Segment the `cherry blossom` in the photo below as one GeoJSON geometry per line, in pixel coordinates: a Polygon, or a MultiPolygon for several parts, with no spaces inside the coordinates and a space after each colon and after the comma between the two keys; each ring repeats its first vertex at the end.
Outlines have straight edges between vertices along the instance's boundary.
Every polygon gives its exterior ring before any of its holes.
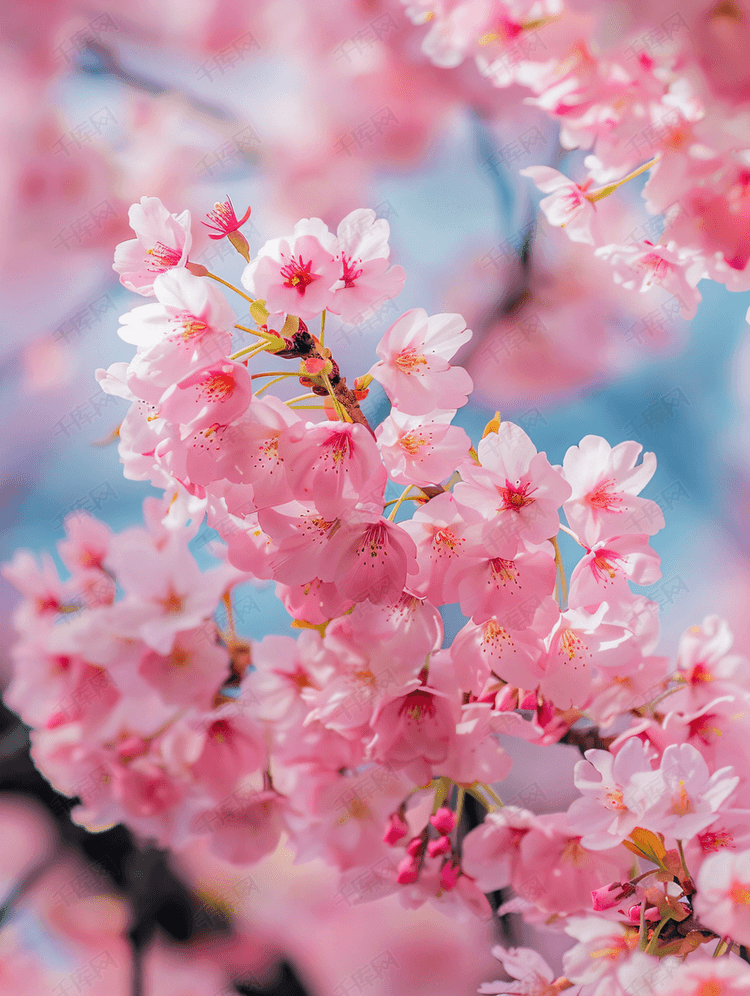
{"type": "Polygon", "coordinates": [[[136,234],[136,238],[120,244],[115,251],[115,261],[113,267],[120,275],[121,283],[127,288],[145,296],[153,295],[156,276],[173,268],[186,266],[192,242],[190,227],[190,212],[186,210],[178,216],[171,214],[158,197],[143,197],[139,204],[134,204],[129,211],[130,224],[136,234]]]}
{"type": "Polygon", "coordinates": [[[337,246],[336,239],[320,219],[304,219],[296,224],[292,237],[275,239],[262,246],[255,258],[247,266],[242,277],[243,286],[254,296],[263,300],[271,312],[291,313],[304,320],[312,319],[329,305],[331,298],[331,289],[339,278],[339,264],[336,258],[337,246]]]}
{"type": "Polygon", "coordinates": [[[387,331],[376,349],[381,359],[370,369],[370,374],[381,383],[393,404],[399,411],[409,415],[425,415],[439,408],[443,410],[456,410],[466,404],[472,385],[471,379],[463,368],[451,366],[449,361],[460,347],[471,338],[471,334],[461,316],[449,314],[428,317],[424,309],[412,309],[400,317],[387,331]]]}
{"type": "Polygon", "coordinates": [[[556,170],[542,166],[533,166],[520,171],[521,175],[530,177],[540,190],[550,195],[540,201],[540,207],[551,224],[557,226],[566,228],[566,232],[571,241],[595,244],[599,241],[592,232],[596,219],[596,206],[587,198],[586,193],[590,180],[581,187],[556,170]]]}
{"type": "Polygon", "coordinates": [[[621,443],[612,448],[601,436],[585,436],[578,445],[568,448],[563,463],[563,472],[573,491],[563,506],[569,524],[584,542],[592,546],[602,539],[633,532],[652,535],[665,525],[662,510],[655,502],[637,497],[654,474],[656,467],[655,454],[645,453],[641,464],[636,464],[643,446],[634,442],[621,443]]]}
{"type": "Polygon", "coordinates": [[[397,296],[401,291],[406,275],[401,266],[388,266],[389,251],[389,225],[386,219],[377,219],[373,209],[357,209],[346,216],[339,225],[337,231],[337,257],[341,267],[339,279],[331,286],[332,294],[328,308],[333,313],[341,316],[343,322],[355,323],[372,308],[397,296]]]}

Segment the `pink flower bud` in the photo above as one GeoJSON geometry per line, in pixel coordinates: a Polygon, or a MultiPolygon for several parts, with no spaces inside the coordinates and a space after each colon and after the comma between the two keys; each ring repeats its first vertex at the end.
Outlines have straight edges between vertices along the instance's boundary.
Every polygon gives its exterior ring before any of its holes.
{"type": "Polygon", "coordinates": [[[45,724],[46,729],[51,730],[65,724],[71,720],[63,711],[58,711],[49,716],[45,724]]]}
{"type": "Polygon", "coordinates": [[[537,697],[535,692],[526,692],[521,699],[519,695],[520,699],[518,709],[536,711],[537,707],[537,697]]]}
{"type": "Polygon", "coordinates": [[[397,868],[397,882],[400,884],[411,884],[417,881],[419,872],[417,862],[414,857],[407,855],[399,864],[397,868]]]}
{"type": "Polygon", "coordinates": [[[126,761],[130,760],[147,750],[147,742],[136,734],[125,739],[117,745],[117,750],[120,756],[121,760],[126,761]]]}
{"type": "Polygon", "coordinates": [[[427,850],[430,857],[434,857],[440,855],[449,853],[451,849],[451,842],[449,836],[441,836],[439,839],[428,842],[427,850]]]}
{"type": "MultiPolygon", "coordinates": [[[[631,907],[628,911],[628,916],[631,922],[636,923],[640,923],[640,917],[641,905],[638,904],[631,907]]],[[[646,908],[645,917],[645,921],[658,921],[660,918],[659,910],[655,907],[646,908]]]]}
{"type": "Polygon", "coordinates": [[[441,889],[445,891],[449,891],[455,887],[461,872],[460,866],[454,865],[449,861],[443,865],[440,878],[441,889]]]}
{"type": "Polygon", "coordinates": [[[414,837],[409,843],[407,847],[407,855],[414,856],[420,854],[423,848],[424,844],[422,837],[414,837]]]}
{"type": "Polygon", "coordinates": [[[449,834],[454,828],[456,824],[456,820],[455,813],[451,810],[445,807],[441,807],[435,814],[430,817],[430,824],[442,834],[449,834]]]}
{"type": "Polygon", "coordinates": [[[388,845],[394,845],[406,835],[408,831],[408,826],[402,817],[397,813],[392,813],[389,818],[389,824],[384,835],[383,840],[388,845]]]}
{"type": "Polygon", "coordinates": [[[622,900],[635,892],[635,888],[629,883],[612,882],[612,883],[591,891],[593,911],[602,911],[613,908],[622,900]]]}

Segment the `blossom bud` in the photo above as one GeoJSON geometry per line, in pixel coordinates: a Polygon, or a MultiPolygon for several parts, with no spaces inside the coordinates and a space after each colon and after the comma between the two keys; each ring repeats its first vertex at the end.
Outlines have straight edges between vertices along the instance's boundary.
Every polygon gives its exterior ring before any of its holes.
{"type": "MultiPolygon", "coordinates": [[[[628,911],[628,917],[632,923],[639,923],[640,921],[641,904],[638,904],[631,907],[628,911]]],[[[644,917],[646,921],[656,921],[660,920],[660,915],[658,909],[655,907],[650,907],[646,909],[644,917]]]]}
{"type": "Polygon", "coordinates": [[[456,824],[456,820],[455,813],[451,810],[445,807],[441,807],[437,812],[430,817],[430,822],[432,826],[442,834],[449,834],[454,828],[456,824]]]}
{"type": "Polygon", "coordinates": [[[400,884],[412,884],[417,880],[419,872],[417,862],[415,858],[411,856],[406,856],[399,864],[397,868],[397,882],[400,884]]]}
{"type": "Polygon", "coordinates": [[[519,704],[518,708],[524,710],[536,711],[537,707],[537,696],[535,692],[528,691],[524,694],[522,698],[519,694],[519,704]]]}
{"type": "Polygon", "coordinates": [[[449,860],[442,867],[440,879],[440,885],[442,890],[447,891],[453,889],[456,885],[461,872],[460,866],[452,864],[449,860]]]}
{"type": "Polygon", "coordinates": [[[629,883],[612,882],[591,892],[592,900],[592,906],[594,911],[602,911],[613,908],[622,900],[635,892],[635,888],[629,883]]]}
{"type": "Polygon", "coordinates": [[[133,735],[123,740],[116,746],[121,759],[124,761],[130,760],[146,751],[148,745],[144,739],[136,735],[133,735]]]}
{"type": "Polygon", "coordinates": [[[389,824],[382,841],[391,846],[395,844],[405,836],[408,831],[408,827],[404,819],[397,813],[392,813],[389,818],[389,824]]]}
{"type": "Polygon", "coordinates": [[[411,856],[416,856],[421,853],[424,845],[422,837],[420,836],[412,839],[407,846],[407,854],[411,856]]]}
{"type": "Polygon", "coordinates": [[[441,836],[441,837],[428,843],[427,850],[430,857],[434,857],[440,855],[449,853],[451,849],[451,842],[449,836],[441,836]]]}

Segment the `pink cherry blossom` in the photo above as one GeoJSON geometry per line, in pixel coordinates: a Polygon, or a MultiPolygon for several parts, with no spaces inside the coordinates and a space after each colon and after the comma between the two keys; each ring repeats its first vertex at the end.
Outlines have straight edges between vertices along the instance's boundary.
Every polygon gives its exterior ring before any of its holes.
{"type": "Polygon", "coordinates": [[[172,385],[199,368],[226,358],[232,350],[231,330],[235,322],[235,317],[224,296],[209,281],[192,275],[188,270],[180,268],[158,275],[154,282],[154,292],[159,303],[138,307],[121,318],[120,338],[138,345],[138,352],[128,368],[127,383],[134,395],[156,405],[163,393],[172,385]]]}
{"type": "Polygon", "coordinates": [[[634,442],[624,442],[612,447],[601,437],[589,435],[583,438],[578,446],[569,447],[563,462],[563,472],[572,489],[572,494],[563,507],[570,526],[586,544],[593,547],[599,540],[632,532],[652,535],[664,526],[664,517],[660,507],[653,501],[637,497],[656,471],[656,459],[653,453],[645,453],[641,464],[636,464],[643,446],[634,442]]]}
{"type": "Polygon", "coordinates": [[[389,248],[388,243],[389,225],[386,219],[376,219],[375,210],[362,208],[351,212],[340,223],[337,230],[337,258],[340,262],[340,277],[332,286],[332,295],[327,308],[333,313],[341,316],[342,322],[355,323],[372,308],[397,296],[401,290],[406,276],[402,266],[388,266],[389,248]]]}
{"type": "Polygon", "coordinates": [[[357,424],[315,424],[299,422],[280,435],[278,448],[279,458],[283,462],[287,480],[296,499],[304,503],[312,500],[323,515],[331,519],[338,518],[358,504],[382,503],[387,474],[371,434],[364,426],[357,424]]]}
{"type": "Polygon", "coordinates": [[[467,873],[472,876],[483,891],[489,892],[504,888],[510,884],[520,858],[519,850],[522,839],[535,823],[534,815],[530,812],[508,804],[497,812],[487,814],[482,824],[469,832],[464,839],[462,864],[467,873]]]}
{"type": "Polygon", "coordinates": [[[587,199],[586,192],[591,183],[590,179],[581,187],[556,170],[543,166],[533,166],[519,171],[521,175],[530,177],[540,190],[550,195],[542,199],[539,206],[552,226],[566,227],[566,233],[572,241],[588,243],[594,245],[600,241],[595,233],[596,215],[596,205],[587,199]]]}
{"type": "Polygon", "coordinates": [[[329,554],[334,583],[342,596],[358,602],[368,599],[377,604],[392,604],[401,597],[408,575],[416,573],[416,547],[409,534],[398,525],[383,518],[374,518],[371,514],[362,512],[350,515],[332,537],[329,554]]]}
{"type": "Polygon", "coordinates": [[[612,605],[630,600],[631,594],[628,581],[643,585],[653,584],[661,577],[660,558],[650,546],[646,534],[629,534],[624,536],[613,536],[596,544],[579,562],[571,575],[570,584],[569,606],[573,608],[599,605],[603,600],[612,605]]]}
{"type": "Polygon", "coordinates": [[[218,646],[207,627],[199,627],[193,630],[178,633],[168,654],[162,655],[151,649],[145,651],[138,666],[139,673],[151,686],[157,689],[166,702],[197,705],[209,709],[217,692],[229,675],[229,656],[225,648],[218,646]]]}
{"type": "Polygon", "coordinates": [[[647,292],[655,285],[660,285],[675,297],[680,306],[682,317],[692,319],[702,298],[697,288],[698,282],[706,275],[704,260],[694,251],[678,248],[676,242],[670,242],[666,245],[656,245],[646,240],[644,242],[625,245],[608,244],[596,250],[596,255],[611,262],[614,267],[614,280],[627,289],[637,289],[641,292],[647,292]]]}
{"type": "Polygon", "coordinates": [[[750,975],[745,964],[737,957],[712,958],[706,955],[699,956],[697,951],[693,957],[682,963],[678,963],[663,973],[664,979],[659,991],[666,996],[677,996],[683,994],[690,996],[702,996],[714,993],[724,996],[743,996],[750,991],[750,975]]]}
{"type": "Polygon", "coordinates": [[[471,445],[470,439],[462,428],[450,424],[456,412],[433,411],[422,416],[405,415],[393,407],[390,414],[376,429],[376,436],[384,464],[392,480],[401,484],[429,485],[438,483],[449,477],[457,465],[465,460],[471,445]]]}
{"type": "Polygon", "coordinates": [[[312,218],[297,222],[292,236],[268,241],[244,270],[242,284],[254,297],[262,299],[269,311],[293,314],[304,320],[313,319],[329,306],[332,294],[331,289],[339,278],[340,264],[336,258],[337,240],[320,219],[312,218]]]}
{"type": "Polygon", "coordinates": [[[159,403],[159,412],[161,417],[197,431],[209,429],[213,425],[227,425],[239,418],[247,409],[250,402],[252,391],[250,375],[244,365],[226,360],[203,367],[190,374],[167,390],[159,403]]]}
{"type": "Polygon", "coordinates": [[[516,892],[542,912],[573,914],[591,910],[591,891],[602,882],[626,877],[631,863],[631,853],[624,848],[590,851],[582,845],[580,836],[569,828],[564,813],[537,816],[535,823],[524,836],[520,844],[520,860],[514,872],[512,884],[516,892]]]}
{"type": "Polygon", "coordinates": [[[419,506],[411,519],[400,523],[416,543],[418,570],[417,574],[408,580],[411,590],[429,598],[437,605],[448,600],[443,591],[444,579],[450,564],[456,561],[465,543],[465,533],[469,527],[451,492],[445,492],[437,495],[423,506],[419,506]]]}
{"type": "Polygon", "coordinates": [[[740,781],[732,767],[724,767],[712,773],[698,750],[689,743],[669,745],[664,752],[657,772],[632,774],[631,784],[625,794],[626,803],[646,804],[649,825],[680,840],[690,838],[704,830],[714,821],[716,813],[729,798],[740,781]]]}
{"type": "Polygon", "coordinates": [[[447,569],[443,590],[447,597],[456,592],[463,613],[471,618],[474,623],[482,623],[495,616],[502,617],[522,603],[525,614],[532,615],[545,599],[552,595],[556,577],[556,566],[552,545],[522,548],[511,559],[493,555],[493,551],[482,538],[483,527],[471,527],[467,534],[467,541],[459,558],[447,569]]]}
{"type": "Polygon", "coordinates": [[[645,810],[643,799],[625,801],[625,793],[634,774],[641,772],[652,774],[649,752],[640,739],[634,737],[629,739],[616,755],[600,750],[586,750],[585,761],[579,761],[575,768],[575,784],[584,797],[572,803],[568,810],[568,820],[572,829],[582,833],[581,842],[583,846],[593,850],[609,848],[627,838],[640,821],[645,810]]]}
{"type": "Polygon", "coordinates": [[[120,282],[130,290],[148,297],[154,293],[154,282],[157,275],[177,266],[186,267],[192,242],[190,227],[190,212],[186,210],[178,216],[171,214],[157,197],[142,197],[140,203],[132,205],[129,211],[130,224],[137,238],[117,245],[113,267],[120,275],[120,282]]]}
{"type": "Polygon", "coordinates": [[[482,994],[515,994],[515,996],[547,996],[555,990],[552,984],[555,974],[541,955],[530,948],[514,948],[506,949],[496,945],[491,952],[501,963],[503,968],[513,981],[508,983],[498,981],[482,984],[477,991],[482,994]]]}
{"type": "Polygon", "coordinates": [[[545,664],[545,674],[540,686],[542,693],[562,709],[573,708],[584,708],[591,698],[591,684],[598,668],[623,670],[631,666],[637,666],[640,650],[631,630],[615,619],[605,621],[609,613],[609,605],[604,601],[592,614],[585,609],[570,609],[562,614],[547,640],[548,649],[545,664]]]}
{"type": "Polygon", "coordinates": [[[538,544],[557,535],[559,527],[558,508],[570,497],[570,487],[559,472],[551,467],[545,453],[538,453],[528,435],[518,425],[503,421],[496,432],[489,433],[478,445],[479,467],[466,462],[461,468],[462,481],[453,489],[459,508],[465,506],[481,515],[486,523],[485,538],[497,554],[509,558],[514,556],[522,539],[538,544]]]}
{"type": "Polygon", "coordinates": [[[479,694],[493,674],[515,687],[529,689],[537,687],[544,673],[540,663],[544,652],[543,640],[530,629],[508,630],[493,617],[479,625],[469,622],[454,639],[451,650],[459,681],[463,689],[479,694]]]}
{"type": "Polygon", "coordinates": [[[456,725],[456,706],[447,695],[427,685],[416,683],[417,687],[380,705],[369,723],[376,734],[368,748],[370,755],[397,770],[402,769],[417,785],[429,782],[435,766],[446,760],[456,725]]]}
{"type": "Polygon", "coordinates": [[[711,855],[702,863],[696,882],[698,891],[693,901],[696,915],[705,926],[716,931],[723,936],[728,936],[740,944],[750,944],[750,849],[736,853],[720,853],[711,855]]]}
{"type": "Polygon", "coordinates": [[[368,372],[381,383],[393,405],[407,415],[425,415],[437,409],[456,410],[466,404],[472,385],[471,379],[462,367],[452,367],[449,362],[455,353],[472,336],[460,315],[444,314],[428,317],[424,309],[413,309],[403,314],[387,331],[376,348],[380,360],[368,372]]]}

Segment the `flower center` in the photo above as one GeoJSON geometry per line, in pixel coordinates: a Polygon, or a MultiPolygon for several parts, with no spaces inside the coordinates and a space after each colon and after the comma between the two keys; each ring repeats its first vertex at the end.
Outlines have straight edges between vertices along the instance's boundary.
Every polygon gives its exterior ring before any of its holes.
{"type": "Polygon", "coordinates": [[[343,431],[330,436],[326,442],[327,450],[335,465],[341,464],[345,458],[351,458],[353,454],[353,445],[351,436],[343,431]]]}
{"type": "Polygon", "coordinates": [[[684,780],[679,780],[679,791],[673,797],[673,803],[670,811],[675,815],[682,816],[694,811],[692,802],[685,788],[685,784],[684,780]]]}
{"type": "Polygon", "coordinates": [[[489,561],[490,570],[494,580],[501,582],[505,586],[510,580],[518,585],[519,572],[514,561],[500,558],[494,558],[489,561]]]}
{"type": "Polygon", "coordinates": [[[696,992],[696,996],[722,996],[726,991],[724,983],[715,977],[702,981],[699,988],[696,992]]]}
{"type": "Polygon", "coordinates": [[[154,247],[147,250],[147,254],[152,257],[149,265],[149,269],[162,272],[179,264],[182,256],[181,250],[169,247],[157,241],[154,247]]]}
{"type": "Polygon", "coordinates": [[[371,811],[365,802],[356,796],[349,804],[347,811],[343,816],[339,818],[339,823],[342,824],[352,818],[360,820],[370,819],[372,815],[371,811]]]}
{"type": "Polygon", "coordinates": [[[536,500],[530,495],[537,489],[533,487],[530,494],[529,489],[532,485],[528,482],[522,485],[518,482],[514,485],[506,479],[505,487],[497,487],[497,490],[502,499],[502,506],[497,509],[498,511],[507,510],[519,511],[536,500]]]}
{"type": "Polygon", "coordinates": [[[581,867],[588,859],[587,853],[580,843],[580,838],[570,838],[567,842],[560,858],[576,867],[581,867]]]}
{"type": "Polygon", "coordinates": [[[191,656],[189,652],[181,648],[175,648],[171,653],[169,658],[171,666],[178,668],[182,668],[190,663],[191,656]]]}
{"type": "Polygon", "coordinates": [[[427,440],[421,437],[416,429],[414,432],[408,433],[400,437],[399,444],[405,452],[412,456],[416,455],[421,447],[426,446],[427,440]]]}
{"type": "Polygon", "coordinates": [[[743,883],[734,882],[730,892],[730,896],[733,902],[737,905],[746,905],[750,906],[750,885],[743,883]]]}
{"type": "Polygon", "coordinates": [[[450,528],[445,527],[436,531],[433,538],[433,544],[441,546],[452,552],[463,543],[463,539],[458,537],[450,528]]]}
{"type": "Polygon", "coordinates": [[[285,278],[284,285],[290,288],[295,288],[300,296],[304,295],[307,286],[317,279],[319,275],[310,273],[312,262],[310,259],[306,264],[301,256],[298,262],[293,255],[289,263],[282,267],[280,271],[281,275],[285,278]]]}
{"type": "Polygon", "coordinates": [[[345,256],[342,256],[342,278],[347,289],[353,286],[356,279],[361,276],[363,272],[363,268],[355,269],[356,264],[345,256]]]}
{"type": "Polygon", "coordinates": [[[426,364],[426,356],[418,354],[416,348],[410,347],[401,351],[395,358],[395,365],[403,372],[407,374],[413,373],[419,365],[426,364]]]}
{"type": "Polygon", "coordinates": [[[706,665],[702,663],[698,663],[693,669],[690,675],[689,681],[691,685],[709,682],[714,680],[714,677],[706,665]]]}
{"type": "Polygon", "coordinates": [[[598,580],[602,580],[606,574],[612,581],[616,576],[616,568],[607,560],[605,556],[600,553],[594,559],[592,563],[592,568],[598,580]]]}
{"type": "Polygon", "coordinates": [[[642,268],[644,267],[652,271],[650,280],[660,282],[674,270],[675,266],[657,253],[653,252],[647,252],[635,261],[635,265],[642,268]]]}
{"type": "Polygon", "coordinates": [[[707,831],[698,835],[698,840],[703,851],[706,852],[717,852],[721,849],[726,847],[731,849],[735,849],[734,839],[727,831],[721,830],[719,831],[707,831]]]}
{"type": "Polygon", "coordinates": [[[569,629],[565,629],[560,636],[560,652],[567,654],[569,660],[571,661],[576,657],[582,660],[588,648],[573,630],[569,629]]]}
{"type": "Polygon", "coordinates": [[[624,804],[622,791],[618,789],[611,789],[605,793],[604,803],[607,809],[621,812],[627,810],[627,806],[624,804]]]}
{"type": "Polygon", "coordinates": [[[183,611],[184,603],[184,597],[176,593],[171,587],[167,596],[162,599],[157,599],[158,603],[163,606],[164,610],[167,614],[177,614],[183,611]]]}
{"type": "Polygon", "coordinates": [[[230,374],[222,373],[215,373],[202,384],[202,390],[210,402],[219,402],[225,399],[233,392],[235,385],[234,377],[230,374]]]}
{"type": "Polygon", "coordinates": [[[377,679],[371,670],[367,668],[364,668],[353,672],[353,676],[359,681],[371,688],[377,686],[377,679]]]}
{"type": "Polygon", "coordinates": [[[506,629],[498,624],[495,619],[490,619],[484,626],[483,643],[496,643],[500,640],[505,640],[509,639],[509,635],[506,629]]]}
{"type": "Polygon", "coordinates": [[[610,489],[615,486],[615,480],[611,479],[603,482],[593,491],[586,494],[586,501],[595,508],[612,511],[615,506],[622,503],[623,498],[610,489]]]}
{"type": "Polygon", "coordinates": [[[405,697],[404,701],[399,710],[399,715],[405,715],[408,721],[417,723],[421,722],[424,716],[434,717],[436,711],[433,696],[421,690],[416,690],[405,697]]]}
{"type": "Polygon", "coordinates": [[[179,318],[179,323],[181,326],[181,330],[178,334],[186,341],[201,336],[208,328],[207,324],[194,316],[186,314],[179,318]]]}

